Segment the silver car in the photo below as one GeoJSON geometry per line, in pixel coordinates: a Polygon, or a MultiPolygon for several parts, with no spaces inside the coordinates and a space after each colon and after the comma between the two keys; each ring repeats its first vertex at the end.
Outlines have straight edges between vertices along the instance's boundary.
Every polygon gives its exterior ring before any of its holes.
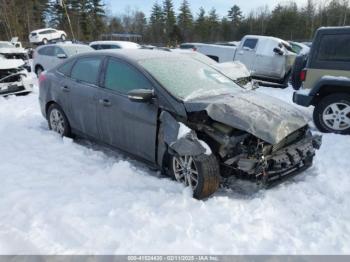
{"type": "Polygon", "coordinates": [[[64,60],[74,55],[81,53],[93,51],[94,49],[87,45],[76,44],[62,43],[57,44],[47,45],[39,47],[35,50],[33,64],[34,72],[39,76],[42,72],[50,69],[54,67],[60,63],[64,60]]]}

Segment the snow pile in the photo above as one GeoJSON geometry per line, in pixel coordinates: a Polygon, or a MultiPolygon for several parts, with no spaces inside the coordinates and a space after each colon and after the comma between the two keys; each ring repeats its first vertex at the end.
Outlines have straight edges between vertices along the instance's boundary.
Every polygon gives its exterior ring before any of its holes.
{"type": "MultiPolygon", "coordinates": [[[[1,157],[0,172],[0,254],[124,254],[128,253],[147,254],[249,254],[286,253],[321,254],[350,253],[350,163],[346,157],[350,151],[350,136],[324,135],[324,143],[315,160],[314,167],[294,179],[268,191],[255,191],[251,183],[233,180],[231,185],[232,190],[222,189],[207,201],[198,201],[191,198],[191,192],[175,182],[161,176],[138,162],[124,158],[121,154],[83,140],[63,139],[48,130],[46,122],[41,116],[36,92],[25,97],[0,98],[0,153],[1,157]]],[[[262,89],[258,92],[267,92],[289,100],[292,90],[262,89]]]]}

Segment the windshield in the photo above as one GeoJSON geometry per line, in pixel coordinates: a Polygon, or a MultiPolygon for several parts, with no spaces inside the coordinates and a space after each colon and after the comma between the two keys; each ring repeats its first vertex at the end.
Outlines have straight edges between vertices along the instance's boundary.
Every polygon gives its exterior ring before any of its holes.
{"type": "Polygon", "coordinates": [[[0,43],[0,48],[13,48],[15,47],[11,44],[7,43],[0,43]]]}
{"type": "Polygon", "coordinates": [[[64,50],[69,57],[80,53],[95,51],[89,46],[82,45],[78,45],[76,46],[66,46],[65,45],[64,50]]]}
{"type": "Polygon", "coordinates": [[[180,59],[177,57],[172,58],[156,58],[138,61],[149,73],[150,73],[173,95],[181,99],[187,100],[203,96],[222,94],[231,92],[240,88],[240,87],[231,80],[213,68],[203,63],[190,58],[184,57],[180,59]]]}

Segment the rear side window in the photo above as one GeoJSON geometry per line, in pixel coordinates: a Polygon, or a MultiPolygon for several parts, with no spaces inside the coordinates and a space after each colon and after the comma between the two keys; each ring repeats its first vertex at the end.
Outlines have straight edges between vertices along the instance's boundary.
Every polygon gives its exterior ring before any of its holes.
{"type": "Polygon", "coordinates": [[[91,45],[92,48],[96,50],[100,50],[100,48],[101,50],[100,45],[91,45]]]}
{"type": "Polygon", "coordinates": [[[86,57],[88,58],[84,58],[78,59],[78,60],[75,64],[71,72],[71,78],[88,83],[93,84],[97,84],[98,80],[99,70],[101,64],[102,58],[100,57],[86,57]]]}
{"type": "Polygon", "coordinates": [[[246,39],[243,45],[243,47],[246,47],[253,50],[253,48],[254,50],[257,44],[258,40],[259,39],[246,39]]]}
{"type": "Polygon", "coordinates": [[[345,35],[345,34],[341,35],[337,34],[338,35],[325,35],[322,37],[319,49],[318,56],[318,60],[321,61],[338,61],[349,62],[350,60],[350,50],[349,46],[350,40],[350,36],[349,34],[345,35]]]}
{"type": "Polygon", "coordinates": [[[54,47],[50,46],[48,47],[44,47],[38,50],[38,52],[40,55],[53,56],[54,56],[54,47]]]}
{"type": "Polygon", "coordinates": [[[66,76],[70,76],[71,71],[72,67],[74,64],[76,60],[72,60],[68,62],[61,65],[57,70],[59,72],[66,76]]]}
{"type": "Polygon", "coordinates": [[[106,72],[105,79],[105,88],[116,91],[123,94],[126,94],[130,91],[136,89],[152,89],[150,82],[138,71],[126,63],[120,62],[114,59],[109,59],[106,72]]]}
{"type": "Polygon", "coordinates": [[[120,49],[120,47],[116,45],[102,44],[101,47],[101,49],[120,49]]]}

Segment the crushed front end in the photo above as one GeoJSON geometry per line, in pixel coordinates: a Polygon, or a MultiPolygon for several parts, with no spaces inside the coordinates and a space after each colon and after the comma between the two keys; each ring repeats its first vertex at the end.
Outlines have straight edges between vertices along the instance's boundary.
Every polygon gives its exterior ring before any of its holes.
{"type": "Polygon", "coordinates": [[[25,83],[24,79],[27,75],[26,74],[27,72],[24,67],[18,67],[16,68],[4,69],[0,69],[0,96],[4,96],[12,94],[19,94],[28,93],[32,91],[32,86],[28,84],[25,83]]]}
{"type": "Polygon", "coordinates": [[[316,150],[320,148],[322,141],[322,137],[317,135],[312,135],[307,125],[299,129],[288,136],[278,143],[273,145],[266,142],[246,132],[238,130],[220,123],[215,122],[210,125],[197,125],[198,130],[203,135],[198,136],[207,141],[215,150],[220,161],[221,169],[221,176],[228,177],[234,175],[240,178],[254,181],[264,187],[270,187],[298,174],[303,171],[312,166],[313,159],[316,150]]]}

